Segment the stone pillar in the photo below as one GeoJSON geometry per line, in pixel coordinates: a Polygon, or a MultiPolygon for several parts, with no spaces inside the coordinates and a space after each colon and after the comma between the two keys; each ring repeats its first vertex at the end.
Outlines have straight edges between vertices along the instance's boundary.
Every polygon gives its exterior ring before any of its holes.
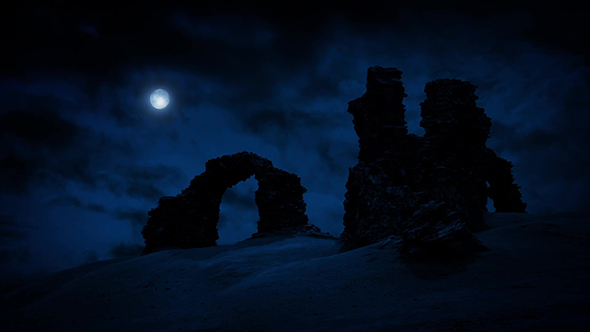
{"type": "Polygon", "coordinates": [[[366,93],[361,97],[350,102],[348,110],[353,116],[354,129],[359,137],[359,163],[349,170],[349,177],[346,185],[344,225],[345,229],[340,237],[348,243],[359,246],[373,243],[386,236],[400,233],[400,223],[406,218],[408,203],[411,198],[407,174],[412,167],[410,163],[413,158],[408,156],[407,143],[408,138],[405,117],[405,107],[402,102],[406,96],[401,79],[402,72],[394,68],[384,68],[376,66],[368,69],[367,76],[366,93]]]}
{"type": "Polygon", "coordinates": [[[306,205],[303,199],[303,194],[307,191],[301,184],[301,180],[298,176],[276,168],[272,168],[265,172],[256,174],[256,178],[259,184],[259,187],[255,194],[255,199],[259,210],[258,233],[265,233],[303,226],[308,223],[308,218],[305,213],[306,209],[306,205]]]}
{"type": "Polygon", "coordinates": [[[487,200],[485,175],[486,163],[486,141],[489,137],[491,119],[485,115],[484,110],[475,105],[478,98],[475,94],[476,87],[470,83],[454,79],[441,79],[426,83],[425,91],[428,98],[421,104],[422,110],[422,119],[420,123],[425,130],[425,144],[421,151],[422,160],[420,167],[424,175],[422,179],[422,185],[427,189],[437,188],[441,186],[453,186],[457,194],[457,203],[456,212],[460,218],[464,222],[473,230],[483,225],[483,213],[486,209],[487,200]]]}
{"type": "Polygon", "coordinates": [[[389,152],[396,152],[396,148],[403,145],[407,132],[405,117],[405,107],[402,102],[406,96],[401,79],[402,72],[394,68],[384,68],[376,66],[368,68],[366,86],[367,90],[363,96],[350,102],[348,110],[353,116],[354,129],[359,137],[359,161],[370,163],[385,157],[389,152]]]}

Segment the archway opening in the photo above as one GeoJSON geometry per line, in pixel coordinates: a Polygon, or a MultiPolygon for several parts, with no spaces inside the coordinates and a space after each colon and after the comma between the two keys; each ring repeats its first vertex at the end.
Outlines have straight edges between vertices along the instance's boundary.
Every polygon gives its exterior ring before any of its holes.
{"type": "Polygon", "coordinates": [[[258,188],[258,183],[253,176],[248,179],[240,182],[227,190],[222,197],[219,219],[217,226],[219,237],[217,241],[217,245],[227,245],[236,243],[251,237],[252,234],[257,232],[257,225],[259,218],[258,208],[255,201],[255,192],[258,188]]]}

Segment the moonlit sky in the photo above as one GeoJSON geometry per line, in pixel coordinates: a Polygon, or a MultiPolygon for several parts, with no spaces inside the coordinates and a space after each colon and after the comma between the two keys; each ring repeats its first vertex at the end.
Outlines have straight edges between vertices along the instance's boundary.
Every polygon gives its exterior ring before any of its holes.
{"type": "MultiPolygon", "coordinates": [[[[342,230],[343,202],[348,169],[356,164],[358,144],[346,103],[364,94],[367,67],[375,65],[400,68],[408,97],[404,100],[409,131],[421,135],[419,103],[424,100],[425,82],[440,78],[457,78],[477,84],[478,103],[494,121],[488,146],[515,164],[514,174],[530,213],[586,212],[590,196],[590,159],[587,146],[590,141],[590,86],[588,12],[569,2],[364,2],[199,2],[190,5],[167,1],[156,6],[129,4],[118,7],[61,2],[60,6],[25,4],[7,8],[1,23],[0,106],[0,264],[4,278],[44,273],[135,252],[143,242],[140,232],[160,196],[179,194],[203,168],[208,159],[248,150],[271,160],[276,167],[299,175],[308,191],[305,195],[310,222],[337,236],[342,230]],[[158,87],[171,93],[172,102],[160,112],[149,105],[149,95],[158,87]]],[[[253,197],[258,183],[252,178],[229,190],[223,198],[220,221],[220,245],[243,240],[256,230],[257,210],[253,197]]]]}

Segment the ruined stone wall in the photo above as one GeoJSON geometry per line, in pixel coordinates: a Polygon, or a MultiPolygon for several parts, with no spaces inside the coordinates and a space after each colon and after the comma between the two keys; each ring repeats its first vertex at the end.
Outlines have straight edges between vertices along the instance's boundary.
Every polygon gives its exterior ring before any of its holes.
{"type": "Polygon", "coordinates": [[[195,177],[187,188],[175,197],[162,197],[156,208],[148,212],[149,219],[142,232],[146,245],[144,254],[167,248],[193,248],[215,246],[218,238],[217,224],[219,219],[220,207],[223,195],[228,188],[253,176],[258,180],[259,187],[255,194],[255,198],[259,211],[258,232],[266,233],[306,226],[309,218],[305,215],[306,205],[302,197],[306,191],[297,175],[275,168],[270,161],[255,154],[247,152],[243,152],[214,159],[207,161],[205,172],[195,177]]]}
{"type": "Polygon", "coordinates": [[[437,80],[426,84],[426,100],[421,104],[422,126],[425,130],[424,137],[408,134],[404,117],[405,108],[402,102],[406,95],[401,81],[401,72],[394,68],[382,68],[377,66],[367,69],[367,92],[360,98],[349,102],[348,112],[352,114],[355,131],[359,137],[359,163],[350,169],[345,198],[344,231],[341,236],[347,243],[359,246],[369,244],[391,235],[403,237],[406,250],[426,250],[451,253],[456,253],[481,249],[481,245],[471,232],[482,226],[488,196],[493,199],[499,212],[523,212],[526,205],[522,202],[510,170],[512,165],[494,154],[485,145],[490,133],[491,120],[476,104],[475,86],[468,82],[452,79],[437,80]],[[486,181],[491,184],[487,189],[486,181]]]}
{"type": "Polygon", "coordinates": [[[354,129],[359,137],[359,163],[349,171],[344,204],[345,211],[344,222],[345,229],[341,236],[346,242],[356,245],[364,245],[372,243],[385,236],[400,233],[401,223],[407,219],[412,200],[408,174],[413,169],[409,159],[407,129],[405,119],[405,107],[401,102],[406,95],[401,80],[401,72],[393,68],[370,67],[367,76],[367,92],[361,97],[350,102],[348,110],[353,116],[354,129]]]}

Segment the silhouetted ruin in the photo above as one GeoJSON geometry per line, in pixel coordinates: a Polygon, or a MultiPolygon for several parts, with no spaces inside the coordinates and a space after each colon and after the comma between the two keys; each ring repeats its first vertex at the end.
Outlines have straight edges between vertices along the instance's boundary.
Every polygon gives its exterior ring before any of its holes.
{"type": "MultiPolygon", "coordinates": [[[[421,125],[425,131],[424,138],[407,132],[403,101],[406,96],[399,69],[374,66],[368,69],[366,94],[350,102],[348,112],[353,115],[354,128],[359,138],[359,163],[349,171],[344,204],[344,230],[341,237],[347,244],[355,247],[375,243],[389,236],[399,237],[400,249],[405,252],[437,254],[447,256],[485,249],[472,232],[484,227],[483,219],[488,196],[492,199],[497,212],[525,212],[526,204],[522,202],[521,195],[512,175],[512,164],[496,155],[486,144],[491,129],[491,120],[476,104],[475,85],[455,79],[441,79],[426,83],[425,91],[427,98],[421,105],[421,125]]],[[[148,222],[142,232],[146,245],[144,254],[167,248],[192,248],[214,246],[218,238],[217,226],[222,196],[228,188],[254,175],[259,184],[255,199],[259,211],[258,232],[253,237],[292,231],[323,236],[317,226],[309,225],[303,195],[306,191],[297,175],[275,168],[269,160],[247,151],[210,160],[206,164],[206,171],[193,179],[188,187],[175,197],[161,197],[158,207],[150,211],[148,222]]]]}
{"type": "Polygon", "coordinates": [[[319,232],[319,228],[309,224],[303,195],[306,191],[297,175],[273,167],[272,162],[253,153],[243,152],[224,156],[206,162],[206,171],[194,178],[188,187],[175,197],[161,197],[157,207],[149,212],[149,219],[142,232],[146,245],[144,254],[167,248],[193,248],[215,246],[218,238],[217,224],[219,219],[220,207],[223,195],[227,189],[242,181],[246,180],[253,175],[258,182],[259,187],[255,194],[255,200],[259,210],[258,232],[254,237],[262,234],[293,230],[310,233],[319,232]]]}
{"type": "Polygon", "coordinates": [[[350,169],[345,198],[344,231],[341,236],[346,243],[358,246],[374,243],[388,236],[401,236],[404,250],[455,254],[481,249],[482,246],[472,232],[483,226],[483,218],[488,196],[492,199],[498,212],[525,212],[525,206],[511,172],[512,164],[496,155],[493,151],[485,146],[491,127],[491,120],[476,104],[475,85],[455,79],[436,80],[426,84],[425,90],[427,97],[421,105],[421,125],[425,131],[424,138],[408,133],[404,118],[405,108],[402,101],[406,96],[401,80],[401,71],[394,68],[383,68],[376,66],[368,69],[366,94],[350,102],[348,110],[353,116],[354,129],[359,137],[359,163],[350,169]]]}

